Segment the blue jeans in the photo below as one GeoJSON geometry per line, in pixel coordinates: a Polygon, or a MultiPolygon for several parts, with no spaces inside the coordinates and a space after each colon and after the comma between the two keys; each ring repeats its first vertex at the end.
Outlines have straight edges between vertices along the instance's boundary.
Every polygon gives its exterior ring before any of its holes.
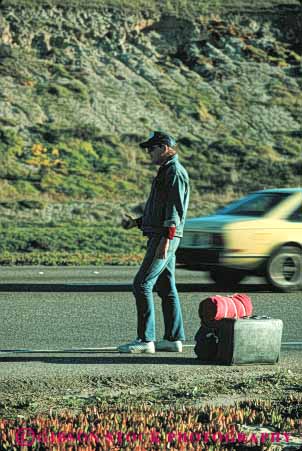
{"type": "Polygon", "coordinates": [[[165,328],[164,339],[173,340],[185,340],[181,308],[175,281],[175,264],[176,260],[175,253],[178,247],[180,241],[180,237],[175,237],[170,241],[166,259],[155,258],[155,252],[162,236],[155,236],[148,239],[147,251],[140,268],[134,279],[133,286],[133,292],[136,299],[137,315],[137,336],[145,341],[155,341],[155,313],[153,295],[153,288],[156,283],[156,290],[162,301],[162,308],[165,328]]]}

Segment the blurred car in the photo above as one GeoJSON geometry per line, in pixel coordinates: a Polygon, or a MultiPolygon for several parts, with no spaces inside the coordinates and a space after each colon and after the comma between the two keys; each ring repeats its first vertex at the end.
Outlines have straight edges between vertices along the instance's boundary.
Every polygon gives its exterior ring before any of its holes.
{"type": "Polygon", "coordinates": [[[272,286],[282,291],[294,291],[302,288],[302,188],[290,188],[286,189],[271,189],[254,192],[238,200],[219,210],[213,215],[188,219],[185,223],[184,234],[176,255],[177,262],[190,266],[197,266],[203,270],[208,270],[213,280],[219,285],[227,287],[238,283],[248,274],[264,275],[272,286]]]}

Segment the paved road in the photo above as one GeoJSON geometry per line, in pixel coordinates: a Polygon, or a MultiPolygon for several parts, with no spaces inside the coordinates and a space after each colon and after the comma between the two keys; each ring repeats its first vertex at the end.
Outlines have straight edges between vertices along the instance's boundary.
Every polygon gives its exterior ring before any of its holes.
{"type": "MultiPolygon", "coordinates": [[[[62,267],[23,266],[17,267],[2,266],[0,273],[0,284],[11,284],[34,283],[48,284],[73,283],[123,283],[131,283],[138,267],[118,266],[62,267]]],[[[206,272],[185,269],[178,267],[176,271],[176,278],[178,283],[197,283],[212,284],[206,272]]],[[[244,280],[244,284],[255,285],[255,290],[258,284],[264,289],[264,278],[249,277],[244,280]]],[[[270,289],[266,285],[265,289],[270,289]]]]}
{"type": "MultiPolygon", "coordinates": [[[[54,350],[61,349],[114,347],[120,343],[134,338],[136,329],[136,309],[131,291],[119,292],[102,292],[97,284],[113,284],[121,282],[129,286],[138,268],[133,267],[53,268],[22,267],[18,268],[1,268],[0,304],[2,320],[2,326],[0,330],[0,350],[17,349],[43,349],[54,350]],[[82,288],[86,286],[90,290],[77,292],[76,285],[72,285],[74,291],[43,291],[21,292],[29,283],[32,288],[36,283],[49,285],[56,284],[81,284],[82,288]],[[19,292],[3,291],[3,284],[18,284],[19,292]]],[[[267,315],[277,318],[281,318],[284,322],[283,342],[291,342],[302,341],[302,292],[288,294],[272,293],[262,280],[254,278],[246,281],[238,291],[250,293],[254,307],[254,314],[267,315]]],[[[186,334],[188,344],[193,344],[193,337],[199,326],[198,307],[200,300],[217,291],[205,273],[178,268],[176,277],[179,284],[199,284],[199,292],[182,292],[181,296],[186,334]]],[[[158,339],[162,336],[163,328],[160,300],[155,293],[157,325],[156,331],[158,339]]]]}
{"type": "MultiPolygon", "coordinates": [[[[268,382],[264,384],[255,383],[253,396],[280,396],[299,389],[290,382],[300,377],[302,362],[302,348],[283,347],[278,370],[283,376],[282,385],[271,386],[269,380],[274,380],[277,369],[270,365],[254,365],[241,368],[235,367],[200,365],[196,358],[192,345],[194,335],[199,326],[198,309],[199,302],[207,296],[217,291],[205,273],[177,269],[177,282],[182,285],[181,298],[188,345],[182,354],[160,353],[153,355],[124,355],[106,347],[111,348],[134,337],[136,328],[136,309],[130,285],[138,268],[132,267],[53,268],[5,268],[1,267],[0,294],[1,323],[0,334],[0,405],[7,405],[9,410],[20,412],[19,405],[23,405],[24,397],[30,402],[29,406],[60,407],[88,398],[95,402],[95,397],[130,396],[145,398],[151,389],[157,389],[160,397],[165,391],[170,396],[181,387],[195,386],[203,382],[206,388],[210,384],[208,394],[203,398],[203,402],[229,402],[229,387],[240,381],[249,387],[251,379],[267,378],[268,382]],[[104,283],[111,284],[123,283],[123,292],[104,292],[104,283]],[[194,284],[199,291],[187,292],[188,284],[194,284]],[[10,349],[20,349],[24,352],[3,352],[10,349]],[[33,349],[38,352],[30,353],[23,350],[33,349]]],[[[284,320],[283,342],[302,341],[301,321],[302,317],[302,293],[284,294],[274,294],[260,279],[248,279],[239,291],[249,293],[253,302],[255,314],[264,314],[284,320]]],[[[155,293],[157,325],[157,338],[161,337],[163,330],[160,301],[155,293]]],[[[232,398],[246,395],[232,391],[232,398]]]]}

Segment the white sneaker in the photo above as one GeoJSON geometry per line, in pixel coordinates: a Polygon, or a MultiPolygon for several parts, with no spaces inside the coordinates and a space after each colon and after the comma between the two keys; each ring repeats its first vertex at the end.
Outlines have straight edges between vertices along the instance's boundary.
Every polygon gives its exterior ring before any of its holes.
{"type": "Polygon", "coordinates": [[[131,342],[118,346],[117,349],[120,353],[155,353],[155,348],[154,343],[153,341],[149,342],[143,342],[141,339],[137,338],[131,342]]]}
{"type": "Polygon", "coordinates": [[[177,352],[182,352],[182,342],[179,340],[175,341],[171,341],[164,339],[156,343],[155,346],[156,351],[160,351],[177,352]]]}

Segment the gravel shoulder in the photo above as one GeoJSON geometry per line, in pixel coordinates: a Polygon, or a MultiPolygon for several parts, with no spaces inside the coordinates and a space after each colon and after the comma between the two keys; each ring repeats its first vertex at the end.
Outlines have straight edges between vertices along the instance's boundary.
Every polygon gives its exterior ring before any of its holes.
{"type": "Polygon", "coordinates": [[[182,354],[161,353],[160,355],[122,355],[115,352],[65,355],[60,354],[46,355],[0,355],[0,415],[9,418],[18,415],[26,416],[41,413],[46,413],[51,409],[58,412],[68,409],[75,413],[79,412],[83,407],[102,402],[108,404],[128,403],[140,405],[145,402],[156,405],[203,405],[207,404],[220,405],[231,404],[236,401],[249,399],[274,400],[302,398],[302,350],[284,350],[278,365],[247,365],[241,366],[201,365],[196,359],[192,348],[186,348],[182,354]]]}

